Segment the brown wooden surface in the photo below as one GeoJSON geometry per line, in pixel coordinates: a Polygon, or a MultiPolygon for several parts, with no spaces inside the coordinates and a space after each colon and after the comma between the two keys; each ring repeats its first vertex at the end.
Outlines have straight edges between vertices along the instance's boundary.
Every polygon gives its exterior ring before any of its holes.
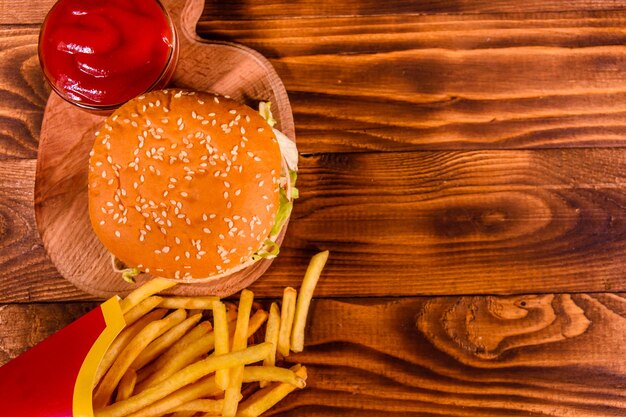
{"type": "MultiPolygon", "coordinates": [[[[314,1],[223,2],[208,0],[197,29],[204,38],[238,42],[257,50],[270,59],[286,86],[294,113],[302,170],[299,180],[300,195],[280,259],[253,288],[258,295],[276,300],[285,285],[298,285],[309,256],[319,249],[331,249],[331,258],[314,301],[306,351],[295,358],[310,368],[309,388],[290,397],[274,414],[285,416],[626,416],[626,279],[623,272],[626,253],[626,148],[626,4],[613,0],[537,1],[314,1]]],[[[52,1],[0,0],[0,304],[0,334],[0,364],[5,362],[96,305],[61,277],[47,258],[36,230],[32,205],[38,139],[44,107],[49,91],[43,82],[36,57],[37,29],[52,1]],[[83,302],[33,303],[76,299],[83,302]]]]}

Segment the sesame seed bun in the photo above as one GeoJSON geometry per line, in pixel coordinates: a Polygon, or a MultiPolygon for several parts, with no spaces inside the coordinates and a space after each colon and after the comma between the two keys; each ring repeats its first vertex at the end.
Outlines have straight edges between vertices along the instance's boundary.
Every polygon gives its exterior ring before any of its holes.
{"type": "Polygon", "coordinates": [[[111,115],[97,134],[89,164],[89,214],[94,231],[109,251],[127,265],[156,276],[188,281],[223,276],[243,268],[267,238],[274,223],[279,203],[281,164],[280,148],[271,127],[255,110],[227,98],[206,93],[171,90],[163,90],[149,93],[129,101],[111,115]]]}

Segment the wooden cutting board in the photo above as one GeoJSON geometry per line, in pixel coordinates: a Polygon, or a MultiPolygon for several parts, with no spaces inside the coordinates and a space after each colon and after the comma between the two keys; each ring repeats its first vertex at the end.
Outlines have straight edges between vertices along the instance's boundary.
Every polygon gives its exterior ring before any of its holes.
{"type": "MultiPolygon", "coordinates": [[[[48,100],[42,124],[35,187],[35,209],[38,228],[46,250],[52,261],[63,276],[79,288],[89,293],[103,297],[127,293],[135,287],[123,281],[120,275],[112,270],[109,253],[93,233],[88,216],[87,184],[88,154],[92,146],[95,132],[105,116],[88,113],[68,103],[53,93],[48,100]]],[[[204,0],[189,0],[184,4],[175,0],[166,0],[162,2],[171,15],[178,33],[180,48],[180,57],[173,81],[175,87],[219,93],[254,107],[262,100],[270,100],[279,129],[294,141],[295,135],[292,111],[285,88],[269,62],[255,51],[234,43],[202,40],[197,36],[195,28],[204,6],[204,0]]],[[[189,295],[212,294],[224,296],[234,293],[251,284],[269,267],[271,260],[263,260],[244,270],[230,276],[205,283],[175,286],[172,293],[189,295]]],[[[152,277],[144,273],[138,280],[138,284],[152,277]]],[[[282,232],[279,241],[285,236],[282,232]]]]}

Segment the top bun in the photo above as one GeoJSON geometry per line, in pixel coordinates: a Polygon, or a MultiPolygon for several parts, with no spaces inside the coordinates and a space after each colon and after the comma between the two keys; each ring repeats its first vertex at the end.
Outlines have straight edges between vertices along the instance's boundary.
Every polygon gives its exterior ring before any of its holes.
{"type": "Polygon", "coordinates": [[[96,137],[89,164],[89,214],[94,231],[109,251],[127,265],[152,275],[188,281],[195,279],[226,275],[242,268],[263,244],[273,226],[279,203],[279,183],[281,172],[281,152],[272,129],[254,109],[224,97],[206,93],[162,89],[140,96],[126,103],[107,119],[96,137]]]}

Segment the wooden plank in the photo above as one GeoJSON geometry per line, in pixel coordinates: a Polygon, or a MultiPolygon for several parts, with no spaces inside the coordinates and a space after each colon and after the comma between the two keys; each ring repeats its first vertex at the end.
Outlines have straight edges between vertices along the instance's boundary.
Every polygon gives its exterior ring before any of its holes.
{"type": "Polygon", "coordinates": [[[49,260],[44,249],[35,224],[33,195],[36,160],[0,160],[0,299],[7,301],[26,301],[47,299],[48,294],[54,294],[54,298],[82,298],[86,295],[63,280],[49,260]]]}
{"type": "Polygon", "coordinates": [[[610,10],[624,10],[625,4],[618,0],[576,0],[564,2],[556,0],[543,1],[539,0],[533,0],[521,2],[513,0],[451,0],[425,1],[397,0],[381,2],[374,0],[358,0],[337,2],[333,0],[307,0],[294,2],[289,0],[272,0],[260,2],[250,2],[243,0],[237,0],[226,2],[218,0],[207,0],[202,18],[207,21],[223,19],[236,20],[252,20],[261,21],[271,19],[283,18],[300,19],[304,17],[323,17],[348,16],[353,17],[374,15],[405,14],[440,14],[453,15],[462,14],[552,12],[573,11],[610,10]]]}
{"type": "Polygon", "coordinates": [[[303,152],[355,151],[370,150],[537,148],[587,146],[623,146],[626,129],[626,75],[621,69],[626,59],[623,45],[626,41],[626,13],[620,12],[451,16],[386,16],[226,21],[222,20],[201,22],[198,29],[202,36],[239,42],[256,49],[271,59],[289,92],[295,116],[299,146],[303,152]]]}
{"type": "MultiPolygon", "coordinates": [[[[328,249],[333,253],[318,292],[319,296],[354,296],[480,294],[496,293],[626,291],[623,260],[626,249],[626,172],[626,149],[564,150],[323,154],[302,158],[299,182],[302,197],[297,201],[281,254],[267,273],[252,287],[261,296],[277,297],[286,285],[298,285],[311,255],[318,250],[328,249]]],[[[83,296],[68,284],[54,278],[56,274],[42,252],[32,216],[32,190],[29,182],[34,168],[33,162],[1,161],[2,214],[8,226],[0,244],[0,302],[66,299],[83,296]]]]}
{"type": "Polygon", "coordinates": [[[57,0],[39,0],[35,1],[27,0],[2,0],[0,3],[0,24],[38,24],[42,23],[46,15],[57,0]]]}
{"type": "MultiPolygon", "coordinates": [[[[293,394],[276,408],[274,416],[378,416],[382,413],[401,416],[546,416],[617,417],[626,414],[626,367],[623,358],[626,353],[626,297],[614,294],[546,294],[508,297],[459,297],[343,300],[321,299],[313,302],[304,353],[290,356],[288,361],[304,363],[310,371],[306,390],[293,394]]],[[[47,304],[43,305],[12,305],[0,307],[0,365],[89,309],[93,304],[47,304]]]]}
{"type": "Polygon", "coordinates": [[[37,56],[37,46],[38,28],[32,27],[0,27],[0,158],[36,158],[38,140],[44,106],[50,93],[50,89],[45,82],[39,64],[37,56]]]}
{"type": "MultiPolygon", "coordinates": [[[[504,149],[604,146],[624,146],[626,139],[626,75],[621,69],[625,64],[626,12],[599,12],[472,16],[377,16],[357,18],[336,18],[288,19],[259,22],[220,21],[202,22],[198,31],[206,37],[233,40],[251,46],[269,57],[286,85],[293,105],[300,151],[307,153],[375,150],[456,149],[504,149]]],[[[5,27],[0,33],[0,100],[0,154],[15,157],[34,157],[43,108],[48,91],[38,67],[36,53],[37,27],[5,27]]]]}
{"type": "MultiPolygon", "coordinates": [[[[207,21],[224,19],[241,20],[261,20],[281,18],[294,18],[313,17],[386,15],[391,14],[444,14],[448,15],[461,14],[496,13],[544,12],[618,10],[624,10],[624,3],[618,0],[576,0],[565,2],[554,0],[546,1],[536,0],[526,1],[522,3],[514,0],[477,1],[473,0],[451,1],[453,0],[420,2],[409,0],[398,0],[383,2],[372,0],[364,0],[341,2],[330,0],[311,0],[294,2],[286,0],[275,0],[251,3],[241,0],[225,2],[217,0],[207,0],[201,20],[207,21]]],[[[41,24],[56,0],[39,0],[34,2],[26,0],[1,0],[0,5],[0,24],[41,24]]]]}

